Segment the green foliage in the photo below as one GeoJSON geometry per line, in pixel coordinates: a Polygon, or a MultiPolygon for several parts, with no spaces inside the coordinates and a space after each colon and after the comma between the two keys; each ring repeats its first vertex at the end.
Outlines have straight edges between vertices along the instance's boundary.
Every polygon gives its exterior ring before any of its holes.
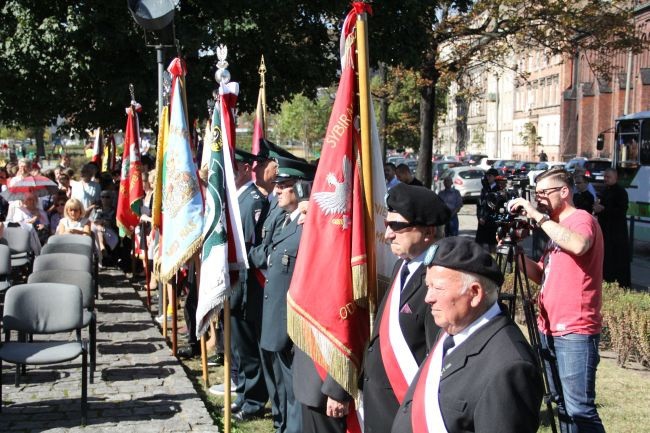
{"type": "Polygon", "coordinates": [[[381,78],[377,75],[371,80],[371,94],[385,99],[388,106],[388,113],[386,126],[387,147],[392,149],[410,147],[415,149],[419,148],[419,128],[420,124],[419,111],[418,80],[418,76],[416,72],[399,67],[390,67],[387,72],[386,82],[382,83],[381,78]]]}
{"type": "Polygon", "coordinates": [[[537,146],[541,145],[542,137],[537,134],[537,130],[533,123],[528,122],[523,125],[523,131],[519,133],[523,145],[533,149],[537,146]]]}
{"type": "Polygon", "coordinates": [[[309,99],[303,94],[298,94],[290,101],[283,102],[279,113],[276,117],[275,137],[277,141],[283,144],[290,141],[299,141],[305,144],[309,153],[308,158],[314,155],[311,150],[316,143],[321,142],[325,135],[327,126],[331,112],[334,93],[330,93],[331,89],[323,89],[319,92],[319,96],[313,101],[309,99]]]}
{"type": "Polygon", "coordinates": [[[603,288],[603,306],[602,310],[604,325],[603,340],[611,346],[617,353],[617,363],[622,367],[631,356],[646,366],[650,365],[650,294],[626,290],[615,284],[605,284],[603,288]]]}

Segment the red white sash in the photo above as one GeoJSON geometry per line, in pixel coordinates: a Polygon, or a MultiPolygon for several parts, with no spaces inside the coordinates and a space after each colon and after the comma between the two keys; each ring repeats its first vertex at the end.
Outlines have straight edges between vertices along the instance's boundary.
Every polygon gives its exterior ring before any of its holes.
{"type": "Polygon", "coordinates": [[[441,375],[443,352],[442,344],[438,344],[448,336],[444,333],[424,363],[414,392],[412,404],[411,421],[412,429],[413,433],[447,433],[443,418],[441,412],[438,398],[439,394],[439,383],[441,375]]]}
{"type": "MultiPolygon", "coordinates": [[[[379,336],[382,360],[388,379],[399,403],[401,404],[410,384],[417,373],[419,367],[403,335],[399,322],[400,295],[399,278],[395,278],[389,293],[386,307],[383,313],[380,325],[379,336]]],[[[402,266],[406,266],[405,262],[402,266]]]]}

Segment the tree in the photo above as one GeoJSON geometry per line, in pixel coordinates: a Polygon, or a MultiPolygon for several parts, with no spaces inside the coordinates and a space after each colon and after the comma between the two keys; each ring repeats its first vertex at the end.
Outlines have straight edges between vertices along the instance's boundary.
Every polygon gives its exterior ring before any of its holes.
{"type": "Polygon", "coordinates": [[[326,129],[332,107],[333,100],[330,96],[330,89],[322,89],[314,102],[302,94],[298,94],[290,101],[283,102],[276,119],[276,137],[279,142],[296,141],[303,142],[306,152],[305,158],[309,158],[313,156],[312,148],[314,144],[321,141],[326,133],[326,129]]]}
{"type": "Polygon", "coordinates": [[[630,2],[621,0],[578,2],[570,0],[476,0],[422,2],[415,0],[386,0],[376,8],[369,29],[371,52],[375,62],[385,62],[390,65],[398,64],[418,71],[422,80],[419,90],[420,100],[420,150],[417,177],[429,186],[431,182],[431,163],[437,87],[442,82],[448,82],[481,62],[487,68],[498,63],[514,50],[543,49],[550,55],[562,53],[570,55],[578,50],[596,53],[603,61],[602,65],[595,63],[591,66],[605,76],[604,62],[615,52],[627,48],[639,49],[642,41],[630,28],[630,2]]]}
{"type": "MultiPolygon", "coordinates": [[[[124,128],[124,108],[129,102],[128,83],[135,84],[136,97],[144,109],[140,117],[142,126],[156,127],[157,78],[155,50],[145,46],[143,32],[132,19],[124,2],[107,2],[103,0],[52,0],[45,2],[30,0],[7,0],[0,5],[0,79],[3,84],[0,94],[0,118],[7,124],[44,127],[52,124],[59,114],[67,120],[67,126],[81,132],[99,126],[111,131],[124,128]]],[[[257,69],[261,54],[265,55],[267,70],[267,100],[270,109],[276,109],[293,94],[302,92],[312,98],[318,87],[331,83],[336,75],[338,46],[333,30],[348,6],[348,2],[256,0],[233,1],[183,0],[175,16],[176,36],[188,66],[187,91],[190,117],[206,117],[206,100],[217,85],[214,80],[216,57],[213,51],[218,44],[227,44],[229,51],[228,59],[233,80],[240,82],[241,90],[238,106],[241,111],[252,111],[256,102],[259,80],[257,69]]],[[[177,53],[172,50],[166,50],[167,62],[177,53]]]]}

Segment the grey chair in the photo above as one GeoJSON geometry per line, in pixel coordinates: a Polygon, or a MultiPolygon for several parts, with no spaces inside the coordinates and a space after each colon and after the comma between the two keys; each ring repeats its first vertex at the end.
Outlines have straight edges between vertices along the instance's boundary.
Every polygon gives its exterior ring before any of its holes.
{"type": "Polygon", "coordinates": [[[92,258],[92,272],[94,279],[95,298],[98,298],[98,283],[99,257],[96,250],[94,242],[89,236],[81,235],[66,234],[64,235],[56,235],[50,238],[47,244],[42,247],[41,255],[55,253],[71,253],[84,255],[92,258]]]}
{"type": "Polygon", "coordinates": [[[29,231],[20,227],[11,227],[5,226],[3,234],[3,238],[6,240],[11,252],[11,262],[12,270],[24,270],[28,272],[33,262],[34,256],[30,246],[30,235],[29,231]]]}
{"type": "Polygon", "coordinates": [[[11,263],[11,255],[10,248],[6,245],[0,244],[0,294],[4,293],[11,285],[11,274],[12,270],[11,263]]]}
{"type": "MultiPolygon", "coordinates": [[[[0,348],[0,371],[3,361],[16,364],[16,386],[19,386],[20,365],[44,365],[64,363],[82,356],[81,413],[81,425],[87,425],[87,351],[86,342],[81,339],[81,330],[83,322],[83,296],[81,290],[76,286],[64,284],[44,283],[15,285],[6,292],[3,320],[3,326],[5,334],[5,341],[0,348]],[[76,339],[59,341],[28,341],[27,334],[38,335],[58,333],[76,331],[76,339]],[[18,341],[10,341],[11,331],[18,331],[18,341]]],[[[0,412],[2,408],[1,382],[0,384],[0,412]]]]}
{"type": "Polygon", "coordinates": [[[68,270],[85,271],[92,274],[92,265],[91,258],[83,255],[71,253],[58,253],[43,254],[38,256],[34,261],[33,268],[33,272],[48,270],[68,270]]]}
{"type": "Polygon", "coordinates": [[[74,285],[80,288],[82,292],[83,306],[83,327],[88,327],[89,331],[90,349],[90,373],[89,382],[93,383],[96,361],[96,317],[93,278],[91,274],[85,271],[65,270],[56,269],[58,270],[48,270],[33,272],[28,279],[28,283],[57,283],[74,285]]]}

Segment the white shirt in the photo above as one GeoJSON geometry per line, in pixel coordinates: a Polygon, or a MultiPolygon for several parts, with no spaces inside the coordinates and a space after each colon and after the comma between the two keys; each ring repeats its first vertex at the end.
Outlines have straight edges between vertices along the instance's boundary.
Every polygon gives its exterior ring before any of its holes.
{"type": "Polygon", "coordinates": [[[455,335],[447,337],[448,338],[453,338],[455,345],[448,350],[446,355],[448,356],[451,353],[474,333],[479,329],[485,325],[492,319],[502,312],[497,302],[496,302],[482,315],[462,331],[455,335]]]}

